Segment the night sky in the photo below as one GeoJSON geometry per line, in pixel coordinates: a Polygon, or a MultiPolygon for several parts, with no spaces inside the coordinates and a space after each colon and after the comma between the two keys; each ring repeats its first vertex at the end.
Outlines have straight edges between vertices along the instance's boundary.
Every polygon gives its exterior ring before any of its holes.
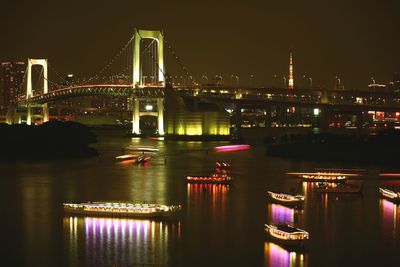
{"type": "MultiPolygon", "coordinates": [[[[287,75],[289,51],[293,51],[295,66],[295,83],[300,87],[306,84],[303,74],[312,76],[314,85],[332,88],[335,82],[334,76],[339,76],[347,89],[365,89],[372,75],[380,83],[386,83],[392,80],[394,71],[400,71],[400,0],[346,0],[324,1],[318,0],[302,1],[298,0],[260,1],[208,1],[170,0],[156,1],[116,0],[110,1],[74,0],[66,1],[44,0],[0,0],[0,61],[21,60],[28,58],[48,58],[51,64],[58,72],[89,76],[99,71],[122,47],[130,38],[135,27],[146,29],[163,29],[166,37],[172,45],[183,62],[194,76],[221,74],[226,80],[232,74],[239,74],[241,84],[249,83],[250,75],[255,75],[254,83],[260,85],[282,85],[282,76],[287,75]],[[274,79],[274,73],[279,77],[274,79]]],[[[167,60],[167,72],[175,74],[178,68],[176,63],[167,60]]]]}

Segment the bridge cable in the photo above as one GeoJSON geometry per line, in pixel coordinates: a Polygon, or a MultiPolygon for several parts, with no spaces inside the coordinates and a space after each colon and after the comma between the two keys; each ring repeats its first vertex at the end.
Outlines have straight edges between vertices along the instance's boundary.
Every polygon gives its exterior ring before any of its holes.
{"type": "Polygon", "coordinates": [[[165,37],[165,36],[161,31],[162,36],[164,37],[164,41],[166,44],[173,57],[174,57],[177,62],[188,79],[189,78],[194,84],[196,82],[193,80],[193,76],[191,74],[185,66],[181,61],[177,55],[175,51],[172,47],[168,41],[165,37]]]}
{"type": "MultiPolygon", "coordinates": [[[[163,72],[165,71],[161,69],[158,62],[157,61],[153,56],[152,54],[151,56],[153,60],[157,66],[158,70],[163,74],[164,78],[164,80],[168,78],[165,72],[163,72]]],[[[138,32],[140,39],[142,40],[145,38],[142,38],[142,35],[141,37],[140,32],[138,32]]],[[[155,41],[154,39],[153,42],[155,41]]]]}
{"type": "Polygon", "coordinates": [[[108,69],[112,66],[112,65],[122,54],[130,45],[134,38],[134,36],[132,36],[129,40],[122,48],[109,62],[109,63],[98,72],[83,83],[84,84],[86,84],[93,80],[97,78],[102,74],[108,69]]]}

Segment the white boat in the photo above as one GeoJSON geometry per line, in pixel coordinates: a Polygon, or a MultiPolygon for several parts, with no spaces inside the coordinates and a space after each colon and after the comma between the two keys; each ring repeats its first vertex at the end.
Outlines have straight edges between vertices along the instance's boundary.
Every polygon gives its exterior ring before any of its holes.
{"type": "Polygon", "coordinates": [[[114,158],[117,160],[121,160],[119,161],[128,160],[139,158],[137,157],[140,155],[136,154],[124,154],[126,155],[121,155],[114,158]]]}
{"type": "Polygon", "coordinates": [[[206,183],[225,184],[230,183],[232,179],[228,174],[224,173],[215,173],[209,176],[206,175],[202,176],[191,176],[193,175],[186,176],[186,178],[187,182],[192,183],[206,183]]]}
{"type": "Polygon", "coordinates": [[[148,162],[151,158],[150,156],[146,155],[141,155],[137,157],[137,163],[144,163],[148,162]]]}
{"type": "Polygon", "coordinates": [[[282,193],[278,193],[270,191],[267,191],[268,194],[272,200],[281,204],[288,205],[299,205],[304,203],[304,201],[305,197],[302,195],[293,195],[282,193]]]}
{"type": "Polygon", "coordinates": [[[176,213],[181,210],[181,205],[170,205],[170,206],[158,204],[135,203],[129,202],[87,202],[85,203],[63,203],[64,211],[68,213],[83,215],[108,216],[127,217],[148,218],[152,218],[167,217],[171,215],[176,213]]]}
{"type": "Polygon", "coordinates": [[[270,238],[284,245],[300,247],[304,246],[305,241],[309,239],[309,233],[304,230],[285,224],[265,224],[265,229],[264,227],[265,232],[269,235],[270,238]]]}
{"type": "Polygon", "coordinates": [[[379,191],[381,196],[391,201],[396,203],[400,203],[400,192],[398,192],[385,188],[379,187],[379,191]]]}
{"type": "Polygon", "coordinates": [[[304,180],[304,181],[315,182],[322,182],[320,181],[329,182],[342,182],[349,177],[353,177],[360,176],[359,174],[351,173],[330,172],[312,172],[308,173],[308,172],[303,173],[299,172],[294,172],[292,173],[286,173],[289,175],[293,175],[298,177],[304,180]]]}
{"type": "Polygon", "coordinates": [[[159,152],[159,149],[158,148],[150,147],[141,147],[129,146],[125,148],[132,151],[149,152],[159,152]]]}

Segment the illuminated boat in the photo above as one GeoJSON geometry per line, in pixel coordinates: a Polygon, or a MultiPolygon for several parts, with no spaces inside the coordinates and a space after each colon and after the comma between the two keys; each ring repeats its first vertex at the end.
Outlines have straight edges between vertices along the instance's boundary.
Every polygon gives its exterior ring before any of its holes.
{"type": "Polygon", "coordinates": [[[231,167],[229,163],[225,162],[223,162],[217,161],[216,164],[216,168],[225,169],[230,169],[231,167]]]}
{"type": "Polygon", "coordinates": [[[301,195],[293,195],[282,193],[277,193],[269,191],[267,192],[271,199],[281,204],[288,205],[299,205],[303,203],[304,203],[304,201],[305,197],[301,195]]]}
{"type": "Polygon", "coordinates": [[[218,146],[214,148],[214,151],[219,152],[237,151],[246,150],[250,149],[250,145],[240,144],[238,145],[234,145],[218,146]]]}
{"type": "Polygon", "coordinates": [[[229,163],[223,162],[218,162],[217,160],[216,165],[215,172],[218,173],[230,173],[231,171],[231,167],[229,163]]]}
{"type": "Polygon", "coordinates": [[[396,192],[392,190],[388,190],[390,189],[380,187],[379,190],[381,196],[393,202],[400,203],[400,192],[396,192]]]}
{"type": "Polygon", "coordinates": [[[363,190],[362,184],[344,183],[338,183],[318,182],[316,189],[315,187],[315,192],[324,193],[362,193],[362,188],[363,190]]]}
{"type": "Polygon", "coordinates": [[[315,172],[311,173],[287,173],[288,175],[292,175],[297,176],[305,181],[314,182],[342,182],[349,177],[352,177],[359,176],[359,174],[351,173],[330,172],[329,172],[315,172]]]}
{"type": "Polygon", "coordinates": [[[285,224],[265,224],[265,229],[264,227],[265,232],[269,235],[270,238],[284,245],[300,247],[304,246],[305,241],[309,239],[309,233],[304,230],[285,224]]]}
{"type": "Polygon", "coordinates": [[[137,158],[140,155],[136,154],[125,154],[127,155],[123,155],[115,157],[116,160],[120,160],[121,161],[125,160],[129,160],[137,158]]]}
{"type": "Polygon", "coordinates": [[[187,182],[192,183],[209,183],[226,184],[231,182],[232,178],[228,175],[224,173],[215,173],[209,176],[186,176],[186,178],[187,182]]]}
{"type": "Polygon", "coordinates": [[[150,147],[140,147],[128,146],[126,149],[134,151],[147,152],[159,152],[159,149],[158,148],[150,147]]]}
{"type": "Polygon", "coordinates": [[[148,162],[151,158],[150,156],[146,155],[141,155],[137,157],[137,163],[144,163],[148,162]]]}
{"type": "Polygon", "coordinates": [[[127,202],[87,202],[78,204],[72,203],[65,203],[63,204],[65,212],[74,214],[85,215],[106,216],[125,217],[152,218],[167,217],[171,215],[176,213],[181,210],[181,205],[170,205],[170,206],[158,204],[135,203],[127,202]]]}

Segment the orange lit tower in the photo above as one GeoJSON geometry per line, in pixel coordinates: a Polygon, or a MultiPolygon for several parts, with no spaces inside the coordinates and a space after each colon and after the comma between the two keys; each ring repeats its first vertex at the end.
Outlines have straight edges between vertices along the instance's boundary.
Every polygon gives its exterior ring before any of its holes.
{"type": "Polygon", "coordinates": [[[293,64],[292,53],[290,53],[289,68],[289,73],[288,88],[290,89],[294,89],[294,83],[293,68],[293,64]]]}

